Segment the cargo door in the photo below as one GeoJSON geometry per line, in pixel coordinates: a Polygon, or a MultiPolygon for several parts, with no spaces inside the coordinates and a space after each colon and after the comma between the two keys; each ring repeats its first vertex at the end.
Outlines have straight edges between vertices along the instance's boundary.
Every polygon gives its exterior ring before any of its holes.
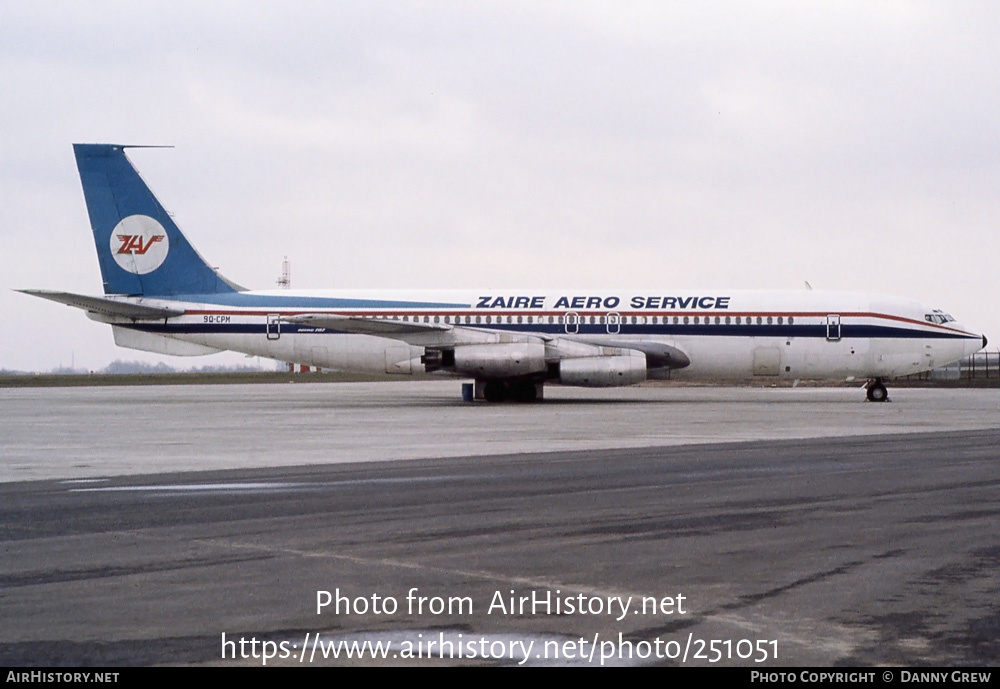
{"type": "Polygon", "coordinates": [[[780,371],[781,350],[776,347],[759,347],[754,349],[753,358],[753,376],[778,376],[780,371]]]}

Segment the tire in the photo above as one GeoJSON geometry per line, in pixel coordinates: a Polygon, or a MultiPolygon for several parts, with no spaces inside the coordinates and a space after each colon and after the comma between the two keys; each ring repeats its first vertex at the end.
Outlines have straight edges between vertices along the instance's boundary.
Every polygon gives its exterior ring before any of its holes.
{"type": "Polygon", "coordinates": [[[509,390],[511,398],[516,401],[524,403],[529,402],[534,402],[537,398],[537,391],[534,383],[529,381],[520,381],[522,382],[512,383],[509,390]]]}
{"type": "Polygon", "coordinates": [[[885,402],[888,398],[888,393],[886,387],[879,381],[867,386],[867,400],[873,402],[885,402]]]}
{"type": "Polygon", "coordinates": [[[484,392],[484,397],[489,402],[501,402],[507,399],[508,393],[507,385],[501,380],[489,380],[485,383],[484,392]]]}

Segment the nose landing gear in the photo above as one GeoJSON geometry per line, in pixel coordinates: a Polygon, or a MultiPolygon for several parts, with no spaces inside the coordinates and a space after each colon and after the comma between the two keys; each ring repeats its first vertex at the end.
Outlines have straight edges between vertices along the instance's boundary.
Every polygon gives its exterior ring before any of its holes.
{"type": "Polygon", "coordinates": [[[888,393],[886,388],[881,379],[875,379],[869,381],[866,386],[866,397],[869,402],[884,402],[888,401],[888,393]]]}

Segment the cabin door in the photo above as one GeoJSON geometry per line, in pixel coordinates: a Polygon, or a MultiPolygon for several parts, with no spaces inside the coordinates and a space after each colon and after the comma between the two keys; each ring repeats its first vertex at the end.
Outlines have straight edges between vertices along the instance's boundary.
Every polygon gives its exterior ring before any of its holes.
{"type": "Polygon", "coordinates": [[[840,315],[828,315],[826,326],[827,330],[826,339],[829,341],[839,341],[841,338],[841,319],[840,315]]]}

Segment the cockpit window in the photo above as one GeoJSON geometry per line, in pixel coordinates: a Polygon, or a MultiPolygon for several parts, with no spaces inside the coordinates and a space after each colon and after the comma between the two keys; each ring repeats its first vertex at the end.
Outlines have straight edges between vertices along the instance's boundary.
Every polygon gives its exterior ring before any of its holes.
{"type": "Polygon", "coordinates": [[[931,314],[925,314],[924,318],[928,322],[938,324],[942,324],[956,321],[950,314],[947,314],[940,310],[935,309],[931,314]]]}

